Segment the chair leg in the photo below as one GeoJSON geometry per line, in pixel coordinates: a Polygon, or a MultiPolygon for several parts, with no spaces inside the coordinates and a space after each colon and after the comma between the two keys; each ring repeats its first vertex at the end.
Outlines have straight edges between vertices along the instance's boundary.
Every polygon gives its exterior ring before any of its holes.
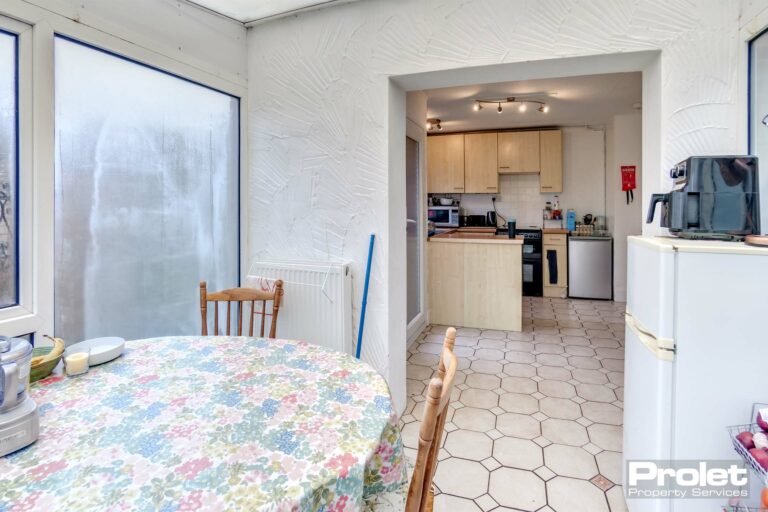
{"type": "Polygon", "coordinates": [[[434,488],[430,487],[429,493],[427,498],[425,512],[433,512],[434,498],[434,488]]]}

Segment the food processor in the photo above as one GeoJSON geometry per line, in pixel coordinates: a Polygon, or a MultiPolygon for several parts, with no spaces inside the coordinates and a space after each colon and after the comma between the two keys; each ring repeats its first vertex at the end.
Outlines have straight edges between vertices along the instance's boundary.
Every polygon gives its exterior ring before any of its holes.
{"type": "Polygon", "coordinates": [[[39,417],[36,404],[28,395],[32,350],[30,343],[24,339],[0,336],[0,457],[7,455],[28,445],[37,440],[39,433],[39,417]]]}

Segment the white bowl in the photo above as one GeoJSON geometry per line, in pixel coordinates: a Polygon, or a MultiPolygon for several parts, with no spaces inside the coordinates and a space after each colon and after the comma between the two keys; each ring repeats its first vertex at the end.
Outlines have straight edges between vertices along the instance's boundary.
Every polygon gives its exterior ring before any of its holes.
{"type": "Polygon", "coordinates": [[[450,198],[439,198],[440,205],[443,206],[452,206],[454,201],[454,199],[450,198]]]}
{"type": "Polygon", "coordinates": [[[90,352],[89,361],[89,366],[95,366],[112,360],[120,356],[124,350],[125,340],[119,337],[101,337],[87,340],[68,346],[64,353],[64,357],[75,353],[90,352]]]}

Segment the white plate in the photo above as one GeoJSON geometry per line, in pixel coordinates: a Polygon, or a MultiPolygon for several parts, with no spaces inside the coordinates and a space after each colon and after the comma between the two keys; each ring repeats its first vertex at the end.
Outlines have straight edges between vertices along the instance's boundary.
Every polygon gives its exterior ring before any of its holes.
{"type": "Polygon", "coordinates": [[[124,350],[125,340],[119,337],[104,337],[86,340],[67,347],[64,353],[64,357],[75,353],[86,352],[86,354],[90,349],[89,366],[95,366],[112,360],[120,356],[124,350]]]}

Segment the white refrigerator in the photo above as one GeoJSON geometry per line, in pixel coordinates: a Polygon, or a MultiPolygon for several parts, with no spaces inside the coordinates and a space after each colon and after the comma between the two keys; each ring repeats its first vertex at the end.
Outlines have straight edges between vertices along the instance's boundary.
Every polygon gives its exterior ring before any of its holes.
{"type": "MultiPolygon", "coordinates": [[[[733,242],[695,241],[664,237],[628,237],[628,280],[625,339],[624,456],[624,482],[626,482],[626,460],[737,460],[725,426],[749,422],[753,402],[768,402],[768,250],[733,242]]],[[[721,512],[728,499],[628,499],[629,512],[721,512]]],[[[752,473],[752,503],[759,503],[760,482],[752,473]]]]}

